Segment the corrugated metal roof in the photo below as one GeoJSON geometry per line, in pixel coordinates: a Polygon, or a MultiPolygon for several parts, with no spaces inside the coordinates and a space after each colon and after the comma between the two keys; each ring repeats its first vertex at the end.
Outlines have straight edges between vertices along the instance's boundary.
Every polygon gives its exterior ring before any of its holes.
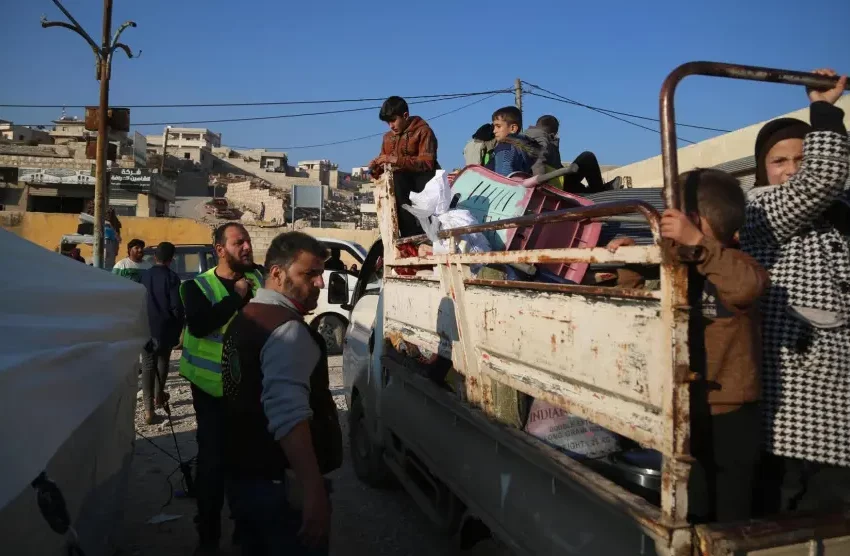
{"type": "MultiPolygon", "coordinates": [[[[651,205],[661,213],[664,209],[664,203],[662,195],[662,188],[631,188],[591,194],[584,196],[598,203],[621,201],[643,201],[651,205]]],[[[650,230],[646,224],[629,222],[605,222],[602,226],[600,237],[597,246],[604,246],[611,240],[619,236],[627,236],[633,238],[638,245],[649,245],[653,242],[650,230]]]]}

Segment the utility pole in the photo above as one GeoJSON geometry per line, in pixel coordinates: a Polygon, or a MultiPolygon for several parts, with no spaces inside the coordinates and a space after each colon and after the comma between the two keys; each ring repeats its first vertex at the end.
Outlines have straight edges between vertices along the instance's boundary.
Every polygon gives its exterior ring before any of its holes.
{"type": "Polygon", "coordinates": [[[518,109],[522,112],[522,82],[520,78],[515,79],[515,104],[518,109]]]}
{"type": "Polygon", "coordinates": [[[75,19],[59,0],[52,0],[59,10],[63,13],[70,23],[47,21],[45,16],[42,16],[41,24],[43,28],[62,27],[71,30],[86,40],[95,55],[96,63],[96,77],[100,82],[99,109],[96,166],[94,244],[93,249],[93,267],[102,268],[104,259],[104,221],[108,205],[108,177],[106,165],[109,142],[109,83],[111,72],[112,57],[116,49],[122,49],[129,58],[135,57],[128,46],[117,41],[126,27],[136,27],[136,23],[129,20],[120,26],[111,38],[113,0],[103,0],[102,38],[100,47],[75,19]]]}
{"type": "Polygon", "coordinates": [[[163,144],[163,149],[161,162],[159,171],[160,175],[163,176],[164,171],[168,145],[168,140],[171,126],[166,126],[164,133],[163,144]]]}

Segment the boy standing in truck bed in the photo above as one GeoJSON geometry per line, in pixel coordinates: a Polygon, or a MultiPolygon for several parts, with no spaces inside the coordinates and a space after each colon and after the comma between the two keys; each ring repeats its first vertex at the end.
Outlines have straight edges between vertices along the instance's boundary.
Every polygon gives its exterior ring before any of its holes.
{"type": "Polygon", "coordinates": [[[393,179],[400,238],[423,233],[416,217],[400,207],[405,204],[410,205],[410,192],[419,193],[440,168],[437,159],[437,140],[434,133],[425,120],[417,116],[410,116],[408,105],[402,97],[391,96],[383,103],[378,117],[389,126],[390,130],[383,137],[381,152],[369,165],[371,175],[376,179],[383,173],[385,164],[391,165],[393,172],[393,179]]]}
{"type": "MultiPolygon", "coordinates": [[[[678,246],[696,248],[696,259],[689,264],[689,304],[692,308],[689,324],[690,367],[702,377],[691,385],[691,451],[697,460],[692,469],[689,485],[689,511],[695,522],[744,520],[751,513],[753,476],[760,449],[760,376],[761,332],[756,303],[768,284],[768,273],[753,258],[734,247],[738,231],[744,223],[745,197],[737,179],[724,172],[708,169],[697,169],[681,176],[680,183],[685,204],[685,213],[670,208],[664,212],[661,224],[662,237],[675,242],[678,246]]],[[[609,244],[610,251],[629,244],[628,240],[618,239],[609,244]]]]}

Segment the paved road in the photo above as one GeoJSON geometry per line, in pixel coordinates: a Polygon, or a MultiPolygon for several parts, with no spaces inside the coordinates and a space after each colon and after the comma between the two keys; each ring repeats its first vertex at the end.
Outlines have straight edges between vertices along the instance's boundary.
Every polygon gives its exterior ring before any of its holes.
{"type": "MultiPolygon", "coordinates": [[[[431,524],[403,490],[378,491],[362,485],[354,474],[348,453],[347,424],[347,410],[342,394],[336,397],[343,425],[346,449],[346,460],[342,468],[334,473],[332,556],[429,556],[451,554],[455,551],[451,540],[435,532],[431,524]]],[[[184,556],[191,553],[195,539],[192,525],[193,505],[191,500],[168,497],[171,491],[179,488],[179,472],[169,479],[174,489],[168,486],[168,476],[177,466],[172,460],[137,434],[125,522],[120,555],[184,556]],[[175,520],[149,525],[148,520],[160,514],[178,516],[175,520]]],[[[196,453],[194,435],[195,422],[188,384],[177,376],[174,364],[168,385],[172,396],[173,417],[177,443],[184,458],[196,453]]],[[[137,431],[151,439],[156,445],[172,454],[177,451],[167,423],[147,427],[142,421],[141,407],[137,407],[137,431]]],[[[342,392],[341,357],[333,357],[331,361],[331,389],[342,392]]],[[[237,550],[230,550],[228,542],[223,542],[223,556],[239,554],[237,550]]],[[[225,519],[225,538],[229,537],[230,527],[229,520],[225,519]]]]}

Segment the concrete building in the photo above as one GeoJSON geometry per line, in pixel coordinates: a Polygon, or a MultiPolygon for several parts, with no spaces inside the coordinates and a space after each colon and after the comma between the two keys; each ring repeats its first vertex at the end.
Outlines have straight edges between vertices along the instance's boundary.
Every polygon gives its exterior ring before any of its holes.
{"type": "Polygon", "coordinates": [[[85,121],[76,117],[68,116],[63,114],[59,119],[53,121],[54,129],[49,133],[57,145],[82,142],[86,141],[87,138],[96,136],[96,133],[85,131],[85,121]]]}
{"type": "MultiPolygon", "coordinates": [[[[32,212],[76,213],[84,210],[86,202],[94,197],[95,163],[85,157],[85,143],[69,143],[65,145],[36,146],[10,145],[0,144],[0,203],[2,210],[32,212]]],[[[110,168],[110,205],[121,215],[156,216],[168,214],[169,206],[175,199],[175,187],[173,182],[146,169],[135,169],[131,158],[116,161],[110,168]]]]}
{"type": "Polygon", "coordinates": [[[260,167],[267,172],[273,172],[286,173],[287,169],[287,154],[282,152],[264,152],[260,154],[260,167]]]}
{"type": "Polygon", "coordinates": [[[168,134],[167,149],[167,154],[181,160],[189,161],[197,168],[203,170],[210,170],[213,165],[212,149],[221,147],[221,134],[213,132],[206,128],[191,128],[167,127],[162,134],[146,136],[146,149],[148,154],[162,155],[165,143],[166,133],[168,134]]]}
{"type": "Polygon", "coordinates": [[[19,126],[10,121],[0,120],[0,138],[4,139],[11,142],[21,142],[29,144],[53,144],[53,139],[47,130],[24,126],[19,126]]]}
{"type": "Polygon", "coordinates": [[[335,179],[332,183],[330,172],[337,169],[337,165],[333,165],[329,160],[310,160],[306,161],[298,161],[298,170],[306,173],[308,177],[319,181],[321,184],[335,187],[337,182],[335,179]]]}
{"type": "Polygon", "coordinates": [[[356,167],[352,168],[351,174],[352,178],[363,179],[367,179],[368,175],[369,167],[367,166],[365,167],[356,167]]]}
{"type": "MultiPolygon", "coordinates": [[[[754,144],[758,133],[765,122],[761,122],[753,125],[678,149],[678,168],[680,173],[697,168],[717,168],[733,174],[740,180],[745,189],[752,187],[755,173],[754,144]]],[[[648,159],[619,167],[603,172],[603,179],[607,181],[621,175],[628,185],[629,180],[632,187],[659,187],[663,185],[663,175],[660,155],[648,159]]],[[[845,111],[845,125],[850,126],[850,95],[845,95],[836,104],[845,111]]],[[[807,107],[790,113],[775,117],[791,117],[809,122],[809,109],[807,107]]]]}

